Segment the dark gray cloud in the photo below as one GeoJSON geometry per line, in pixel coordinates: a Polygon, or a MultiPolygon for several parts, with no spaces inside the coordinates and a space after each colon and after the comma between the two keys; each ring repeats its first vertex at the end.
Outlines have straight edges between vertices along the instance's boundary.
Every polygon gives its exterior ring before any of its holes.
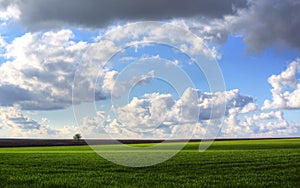
{"type": "Polygon", "coordinates": [[[86,27],[97,28],[105,26],[115,21],[124,20],[122,21],[149,20],[161,20],[183,17],[203,16],[213,18],[219,18],[227,14],[232,14],[238,8],[242,8],[247,6],[247,0],[186,0],[153,0],[149,1],[133,0],[62,0],[26,0],[19,3],[21,14],[21,23],[26,27],[30,29],[41,29],[59,26],[73,25],[86,27]]]}
{"type": "Polygon", "coordinates": [[[32,94],[27,90],[21,88],[15,85],[11,85],[9,84],[7,85],[0,85],[0,106],[13,106],[14,103],[19,102],[20,102],[32,99],[32,94]]]}
{"type": "Polygon", "coordinates": [[[11,3],[17,3],[21,12],[20,21],[25,28],[32,30],[48,29],[57,27],[68,26],[75,26],[93,28],[102,28],[115,22],[126,21],[165,20],[177,18],[184,18],[188,19],[192,18],[202,26],[199,28],[192,25],[190,29],[197,34],[205,34],[204,38],[210,37],[216,39],[220,42],[226,41],[228,35],[233,34],[243,35],[249,50],[258,52],[275,44],[300,50],[300,36],[298,32],[300,28],[300,5],[299,0],[205,0],[188,0],[184,1],[178,0],[169,1],[165,0],[154,0],[150,1],[132,0],[66,0],[62,1],[58,0],[41,0],[11,1],[0,1],[0,8],[7,7],[11,3]],[[207,25],[211,27],[208,34],[204,28],[207,25]]]}
{"type": "Polygon", "coordinates": [[[6,1],[2,1],[4,0],[0,1],[0,10],[5,10],[11,3],[12,2],[6,1]]]}
{"type": "Polygon", "coordinates": [[[300,50],[300,37],[299,33],[300,29],[300,0],[258,0],[256,1],[251,1],[251,7],[247,10],[245,9],[240,11],[237,15],[231,29],[239,34],[243,34],[245,37],[245,42],[247,43],[250,50],[260,51],[274,44],[287,46],[293,48],[300,50]]]}
{"type": "Polygon", "coordinates": [[[0,85],[0,106],[13,106],[16,104],[20,105],[20,107],[24,110],[49,110],[62,109],[67,107],[71,105],[72,101],[69,95],[68,98],[64,96],[56,97],[51,97],[51,95],[48,90],[37,90],[34,92],[27,90],[15,85],[0,85]]]}
{"type": "Polygon", "coordinates": [[[229,35],[236,35],[243,36],[244,40],[247,45],[248,52],[253,53],[261,52],[261,51],[274,45],[279,48],[284,48],[288,47],[300,51],[300,37],[299,33],[300,27],[300,0],[249,0],[248,7],[243,9],[239,9],[234,15],[227,15],[222,18],[212,19],[207,18],[203,19],[196,18],[186,19],[186,23],[189,27],[191,31],[204,38],[222,43],[226,41],[229,35]]]}

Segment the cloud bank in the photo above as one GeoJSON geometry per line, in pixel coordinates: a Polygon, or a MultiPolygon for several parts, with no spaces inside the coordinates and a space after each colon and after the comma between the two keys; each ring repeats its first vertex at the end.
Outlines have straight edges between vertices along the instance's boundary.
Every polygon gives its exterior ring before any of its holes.
{"type": "Polygon", "coordinates": [[[228,28],[232,33],[241,34],[245,36],[244,40],[248,46],[248,48],[254,51],[260,51],[269,47],[272,45],[285,46],[299,50],[300,50],[300,37],[298,34],[300,27],[300,4],[298,0],[288,0],[284,1],[276,0],[258,0],[256,1],[250,1],[250,5],[249,9],[242,9],[238,11],[237,15],[232,17],[228,16],[225,20],[230,28],[228,28]]]}
{"type": "Polygon", "coordinates": [[[215,127],[218,127],[221,119],[233,109],[239,109],[242,111],[249,110],[249,105],[253,104],[253,98],[246,96],[240,94],[238,90],[212,93],[202,92],[192,88],[188,88],[179,99],[174,99],[171,94],[149,93],[140,98],[134,97],[127,105],[118,107],[113,110],[116,112],[116,117],[112,117],[110,112],[105,112],[101,113],[101,118],[93,117],[85,117],[81,126],[83,133],[89,137],[102,135],[105,131],[113,135],[117,138],[130,138],[130,136],[139,135],[139,137],[162,138],[188,138],[188,135],[192,136],[194,129],[198,135],[205,133],[205,127],[207,127],[207,122],[216,120],[215,127]]]}
{"type": "Polygon", "coordinates": [[[49,138],[67,138],[76,133],[77,127],[71,126],[67,126],[60,128],[54,128],[48,125],[49,121],[45,118],[43,118],[39,121],[34,120],[31,118],[23,114],[18,107],[14,106],[12,107],[0,107],[0,137],[5,138],[13,137],[20,138],[20,137],[27,138],[40,138],[44,137],[49,138]]]}
{"type": "Polygon", "coordinates": [[[1,13],[0,19],[4,20],[13,19],[18,20],[23,26],[29,30],[34,31],[72,26],[86,28],[104,28],[117,22],[122,22],[174,20],[182,20],[186,23],[190,30],[205,38],[224,42],[229,35],[243,35],[250,51],[258,52],[273,45],[284,46],[300,50],[300,39],[298,32],[300,25],[300,15],[299,11],[300,5],[297,0],[288,0],[284,1],[276,0],[226,0],[220,1],[214,0],[196,1],[198,0],[178,1],[162,1],[156,0],[147,2],[135,0],[126,0],[128,1],[116,0],[112,1],[106,0],[102,1],[92,0],[85,1],[77,0],[67,0],[62,3],[60,0],[48,1],[44,0],[12,1],[8,1],[2,0],[0,4],[1,13]]]}
{"type": "Polygon", "coordinates": [[[300,27],[300,12],[299,14],[300,4],[298,0],[288,0],[284,1],[276,0],[248,0],[248,8],[239,8],[235,14],[225,15],[221,18],[214,19],[202,17],[186,19],[183,22],[191,31],[208,40],[218,41],[222,43],[225,42],[228,36],[233,35],[242,36],[247,46],[248,52],[257,53],[274,45],[279,48],[288,47],[300,51],[300,38],[298,34],[300,27]]]}
{"type": "Polygon", "coordinates": [[[236,138],[290,136],[295,136],[300,133],[300,128],[299,124],[293,123],[289,123],[284,117],[283,111],[271,111],[267,112],[257,110],[257,106],[249,96],[240,95],[238,90],[227,91],[220,93],[202,93],[189,87],[180,98],[176,100],[169,94],[162,94],[156,93],[146,94],[140,98],[133,98],[127,105],[116,108],[116,116],[110,116],[110,113],[100,112],[101,117],[85,117],[80,126],[85,136],[93,138],[107,138],[108,135],[114,138],[121,138],[125,139],[132,138],[153,138],[157,139],[184,138],[203,138],[208,131],[215,132],[214,136],[229,138],[236,138]],[[225,114],[217,114],[217,116],[212,117],[210,113],[212,109],[212,105],[216,105],[215,111],[222,110],[222,105],[226,106],[225,114]]]}
{"type": "MultiPolygon", "coordinates": [[[[107,31],[107,36],[100,35],[91,42],[75,41],[75,35],[71,30],[65,29],[54,31],[27,33],[8,42],[3,39],[1,41],[2,52],[1,56],[7,61],[0,65],[0,105],[5,106],[19,105],[24,110],[50,110],[63,109],[72,105],[72,103],[77,104],[94,100],[100,100],[105,99],[111,96],[112,88],[118,74],[116,70],[106,67],[106,61],[125,46],[132,45],[132,41],[137,40],[142,40],[161,41],[167,43],[178,35],[178,33],[170,31],[170,27],[163,25],[155,30],[151,26],[146,24],[133,27],[127,26],[114,28],[119,32],[113,32],[107,31]],[[72,100],[72,86],[75,74],[78,81],[76,87],[82,89],[78,99],[74,95],[72,100]],[[87,93],[95,93],[95,98],[91,98],[87,93]],[[109,35],[109,34],[117,33],[117,35],[109,35]],[[94,84],[97,79],[97,85],[94,84]]],[[[203,55],[213,58],[217,56],[215,50],[206,48],[204,42],[200,39],[195,41],[193,37],[187,37],[183,34],[177,41],[182,50],[192,54],[203,55]]],[[[138,80],[144,80],[141,78],[135,78],[138,80]]]]}
{"type": "Polygon", "coordinates": [[[63,2],[56,0],[49,1],[45,0],[29,0],[27,1],[17,1],[17,4],[21,13],[20,22],[26,27],[33,30],[57,27],[58,26],[72,25],[93,28],[100,28],[121,20],[125,21],[154,20],[167,20],[175,18],[183,18],[197,16],[203,16],[213,18],[219,18],[226,14],[231,14],[235,12],[236,8],[242,8],[247,6],[246,0],[225,0],[221,1],[215,0],[203,0],[205,1],[191,0],[183,1],[177,0],[173,1],[161,0],[144,1],[134,0],[112,0],[88,0],[84,1],[80,0],[66,0],[63,2]]]}
{"type": "MultiPolygon", "coordinates": [[[[0,105],[7,106],[19,105],[24,110],[50,110],[66,108],[72,104],[72,86],[75,73],[78,66],[82,60],[83,53],[86,49],[88,45],[84,42],[75,42],[71,39],[74,37],[72,30],[61,30],[56,32],[51,31],[43,33],[27,33],[20,37],[16,38],[10,43],[5,45],[5,53],[2,55],[8,60],[0,66],[0,105]]],[[[82,84],[86,84],[86,89],[94,90],[95,89],[90,80],[98,76],[109,83],[109,79],[104,75],[110,74],[110,70],[99,69],[97,64],[90,63],[86,63],[86,70],[90,70],[87,75],[82,75],[82,84]]],[[[102,41],[88,46],[93,49],[95,53],[101,50],[100,57],[95,56],[98,60],[110,55],[114,49],[110,42],[102,41]],[[104,45],[106,48],[103,50],[104,45]]],[[[99,88],[96,91],[96,99],[105,97],[104,88],[99,88]]],[[[78,100],[82,102],[85,99],[74,99],[76,104],[78,100]]]]}

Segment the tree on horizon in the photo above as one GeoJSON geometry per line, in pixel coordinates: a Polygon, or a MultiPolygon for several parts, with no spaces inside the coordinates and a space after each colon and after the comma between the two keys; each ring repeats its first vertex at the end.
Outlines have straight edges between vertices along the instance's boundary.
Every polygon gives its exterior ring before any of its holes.
{"type": "Polygon", "coordinates": [[[80,141],[82,137],[81,134],[78,133],[74,135],[73,138],[74,141],[80,141]]]}

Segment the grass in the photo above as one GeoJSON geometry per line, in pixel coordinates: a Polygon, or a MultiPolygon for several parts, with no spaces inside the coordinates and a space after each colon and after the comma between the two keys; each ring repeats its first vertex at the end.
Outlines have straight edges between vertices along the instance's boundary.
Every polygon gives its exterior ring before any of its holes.
{"type": "MultiPolygon", "coordinates": [[[[188,143],[186,147],[173,158],[163,163],[148,167],[136,168],[126,167],[114,164],[102,158],[87,146],[47,147],[7,148],[0,148],[0,187],[300,187],[300,139],[282,139],[278,140],[266,140],[220,141],[214,142],[209,149],[202,153],[198,152],[199,143],[188,143]]],[[[142,147],[148,146],[147,144],[134,145],[142,147]]],[[[168,145],[176,145],[176,143],[172,143],[168,145]]]]}

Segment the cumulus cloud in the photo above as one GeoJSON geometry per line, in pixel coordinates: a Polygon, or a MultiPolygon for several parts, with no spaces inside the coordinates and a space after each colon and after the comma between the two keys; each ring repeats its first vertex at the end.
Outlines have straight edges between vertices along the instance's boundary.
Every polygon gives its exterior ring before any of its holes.
{"type": "MultiPolygon", "coordinates": [[[[111,56],[115,52],[116,48],[111,41],[102,41],[89,44],[82,42],[75,42],[71,39],[75,36],[71,30],[60,30],[55,32],[51,31],[43,33],[27,33],[20,37],[16,38],[10,43],[5,45],[5,53],[2,55],[8,60],[0,66],[0,105],[5,106],[11,106],[17,103],[23,110],[47,110],[60,109],[68,107],[72,104],[72,86],[75,74],[78,67],[82,61],[86,62],[83,68],[85,72],[76,75],[81,79],[80,84],[84,85],[86,91],[91,90],[92,92],[96,88],[96,100],[105,98],[106,88],[104,82],[111,82],[111,75],[117,72],[111,71],[100,66],[104,60],[111,56]],[[97,88],[93,85],[97,77],[101,85],[97,88]],[[89,53],[93,53],[98,54],[93,56],[83,53],[89,48],[89,53]]],[[[87,100],[83,98],[79,99],[74,98],[75,103],[87,100]]]]}
{"type": "MultiPolygon", "coordinates": [[[[221,1],[215,0],[209,0],[201,1],[193,0],[181,1],[179,0],[175,1],[157,0],[149,1],[129,0],[125,1],[119,0],[109,1],[111,0],[101,0],[103,1],[91,0],[84,1],[78,0],[67,0],[63,2],[56,0],[50,2],[46,0],[29,0],[27,1],[12,1],[11,5],[18,6],[20,13],[21,11],[20,22],[27,28],[35,30],[37,29],[54,28],[52,27],[71,25],[94,28],[97,28],[105,26],[119,20],[127,21],[150,20],[164,20],[181,17],[184,18],[198,15],[212,18],[221,17],[226,14],[232,14],[238,8],[246,7],[247,3],[246,0],[225,0],[221,1]]],[[[1,1],[7,3],[1,3],[2,7],[7,7],[8,1],[1,1]]]]}
{"type": "Polygon", "coordinates": [[[115,137],[129,138],[134,135],[138,135],[143,138],[147,137],[154,138],[192,138],[201,138],[210,131],[215,130],[217,134],[219,127],[221,130],[217,137],[266,137],[281,136],[298,135],[300,128],[297,124],[291,124],[287,122],[284,117],[283,112],[279,111],[263,112],[257,111],[257,106],[250,96],[241,95],[238,90],[233,90],[224,92],[208,93],[203,93],[189,87],[179,99],[174,99],[171,95],[158,93],[146,94],[141,98],[133,98],[128,105],[116,108],[117,119],[109,117],[108,121],[102,122],[103,130],[109,133],[114,133],[115,137]],[[224,118],[223,127],[222,124],[222,118],[224,118]],[[212,109],[214,112],[214,116],[212,116],[212,109]]]}
{"type": "Polygon", "coordinates": [[[279,111],[273,111],[266,113],[267,112],[262,112],[262,113],[258,115],[254,115],[251,117],[246,117],[245,121],[243,123],[245,126],[250,127],[252,131],[252,135],[251,136],[261,137],[262,136],[266,137],[283,136],[297,135],[298,134],[300,130],[298,125],[290,124],[284,119],[283,112],[279,111]]]}
{"type": "Polygon", "coordinates": [[[220,135],[224,137],[249,137],[252,132],[249,126],[246,125],[241,123],[240,119],[238,117],[239,113],[239,109],[238,108],[234,108],[229,110],[229,113],[227,118],[225,118],[221,131],[221,133],[220,135]]]}
{"type": "Polygon", "coordinates": [[[14,128],[19,127],[22,129],[38,129],[40,128],[40,124],[37,122],[25,116],[19,112],[17,108],[13,107],[9,107],[5,108],[1,108],[1,119],[2,123],[6,125],[14,128]]]}
{"type": "Polygon", "coordinates": [[[135,98],[127,105],[116,110],[120,113],[120,119],[123,120],[129,125],[139,127],[137,126],[143,125],[148,126],[161,124],[163,122],[190,122],[202,120],[215,119],[220,118],[226,114],[230,109],[240,107],[242,108],[254,100],[250,97],[241,95],[238,90],[234,90],[222,92],[210,93],[206,92],[202,93],[197,90],[190,88],[188,88],[178,100],[174,100],[170,94],[161,94],[157,93],[151,94],[145,94],[143,99],[135,98]]]}
{"type": "Polygon", "coordinates": [[[286,70],[285,70],[278,75],[274,75],[270,76],[268,80],[272,87],[271,91],[272,95],[272,101],[266,99],[262,108],[263,110],[268,109],[299,109],[300,107],[300,85],[299,81],[300,65],[300,59],[298,59],[289,64],[289,65],[286,70]]]}
{"type": "Polygon", "coordinates": [[[242,137],[246,138],[257,137],[271,137],[286,136],[290,136],[299,134],[300,130],[300,126],[297,124],[290,124],[285,120],[283,112],[279,111],[263,112],[256,113],[249,115],[241,116],[241,111],[236,108],[229,110],[229,115],[226,117],[221,130],[220,137],[242,137]]]}
{"type": "Polygon", "coordinates": [[[79,131],[77,126],[67,125],[58,128],[53,126],[50,121],[46,118],[42,118],[39,120],[35,120],[28,116],[29,115],[24,115],[24,111],[21,111],[19,107],[14,106],[12,107],[0,107],[0,137],[5,138],[9,138],[13,137],[18,138],[72,138],[73,135],[79,131]]]}
{"type": "Polygon", "coordinates": [[[125,126],[131,127],[133,129],[139,129],[143,130],[147,128],[154,128],[159,125],[163,123],[164,121],[168,121],[166,115],[171,109],[175,102],[170,94],[164,94],[154,93],[152,94],[146,94],[143,99],[139,99],[134,97],[129,104],[123,107],[119,107],[117,110],[118,116],[119,121],[125,126]]]}
{"type": "MultiPolygon", "coordinates": [[[[76,96],[73,95],[73,102],[77,104],[90,101],[95,99],[100,100],[111,96],[111,89],[119,72],[108,67],[106,63],[109,58],[124,47],[124,41],[127,46],[134,40],[148,40],[162,42],[175,42],[171,40],[179,34],[174,31],[172,26],[163,25],[155,30],[151,24],[141,25],[128,26],[128,25],[107,31],[107,35],[101,35],[92,42],[89,43],[81,41],[75,42],[74,38],[74,34],[71,30],[65,29],[55,31],[28,33],[16,38],[11,42],[7,43],[3,38],[1,44],[3,53],[2,55],[7,61],[0,65],[0,105],[5,106],[10,106],[17,104],[24,110],[51,110],[67,108],[72,104],[72,85],[76,74],[76,82],[73,89],[76,88],[76,96]],[[88,95],[94,92],[95,96],[88,95]],[[113,35],[116,33],[122,33],[119,35],[113,35]]],[[[214,57],[218,55],[212,50],[206,48],[203,41],[188,37],[183,33],[180,38],[175,41],[177,46],[185,46],[185,50],[201,56],[201,54],[210,57],[214,57]]],[[[153,76],[152,71],[141,77],[133,78],[130,83],[139,80],[138,84],[142,84],[148,79],[144,79],[153,76]]]]}
{"type": "Polygon", "coordinates": [[[140,98],[135,97],[126,105],[113,108],[117,116],[106,115],[102,113],[98,118],[83,118],[81,125],[84,134],[94,137],[103,135],[104,131],[118,138],[132,138],[131,136],[138,138],[140,137],[145,138],[149,137],[154,138],[189,138],[194,135],[203,136],[206,132],[207,125],[216,126],[209,129],[208,131],[215,130],[219,125],[222,118],[230,113],[234,109],[241,109],[241,110],[253,101],[251,97],[241,95],[238,90],[234,90],[230,91],[213,93],[202,93],[196,89],[188,88],[179,99],[175,99],[169,94],[162,94],[156,93],[146,94],[140,98]]]}
{"type": "MultiPolygon", "coordinates": [[[[201,107],[201,112],[202,118],[200,119],[211,119],[210,115],[211,111],[214,106],[219,108],[215,109],[222,108],[220,107],[225,106],[226,113],[228,113],[230,109],[235,108],[237,107],[242,108],[251,103],[255,100],[250,96],[241,95],[238,89],[234,89],[236,90],[224,91],[226,92],[207,93],[203,93],[200,98],[200,102],[199,106],[201,107]]],[[[215,116],[218,117],[222,116],[222,111],[218,111],[221,113],[215,113],[215,116]]]]}
{"type": "Polygon", "coordinates": [[[239,112],[243,114],[252,112],[256,111],[257,107],[257,104],[253,102],[249,103],[242,108],[240,109],[242,110],[239,112]]]}
{"type": "Polygon", "coordinates": [[[33,120],[33,119],[23,114],[18,107],[12,106],[14,107],[0,107],[0,137],[32,137],[39,138],[43,137],[52,138],[64,138],[69,137],[76,132],[76,127],[66,126],[60,129],[51,128],[48,124],[48,120],[44,118],[40,121],[33,120]]]}
{"type": "Polygon", "coordinates": [[[82,121],[80,123],[79,128],[81,131],[85,139],[86,138],[107,139],[115,138],[119,139],[138,138],[142,138],[143,135],[127,129],[121,128],[121,126],[120,122],[115,119],[106,118],[105,122],[102,118],[96,117],[83,117],[82,121]]]}

